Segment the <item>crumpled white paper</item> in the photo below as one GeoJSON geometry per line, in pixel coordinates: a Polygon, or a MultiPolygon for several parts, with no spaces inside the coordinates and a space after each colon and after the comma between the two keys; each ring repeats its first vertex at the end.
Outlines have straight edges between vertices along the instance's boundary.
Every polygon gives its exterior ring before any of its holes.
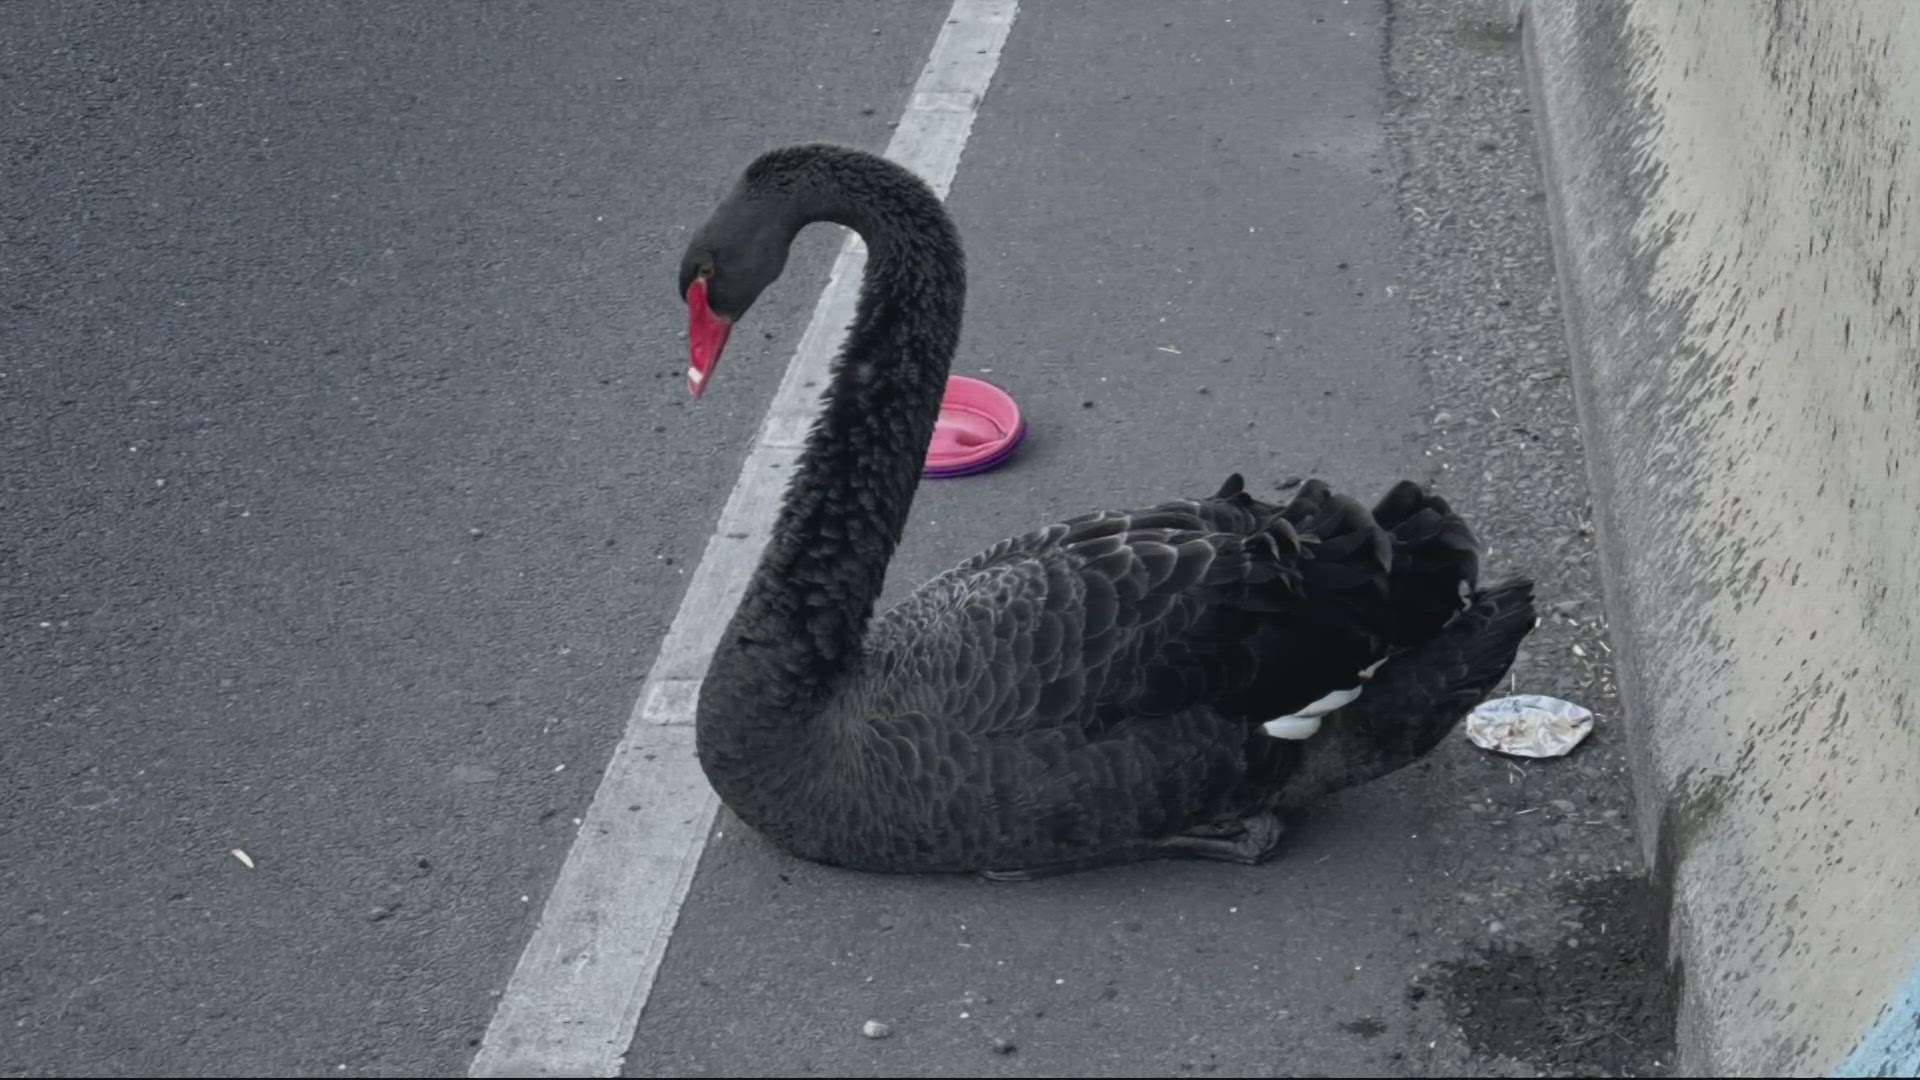
{"type": "Polygon", "coordinates": [[[1594,715],[1590,710],[1568,701],[1541,695],[1517,695],[1483,702],[1470,713],[1464,724],[1467,736],[1474,744],[1483,748],[1517,756],[1540,758],[1565,756],[1592,731],[1594,715]]]}

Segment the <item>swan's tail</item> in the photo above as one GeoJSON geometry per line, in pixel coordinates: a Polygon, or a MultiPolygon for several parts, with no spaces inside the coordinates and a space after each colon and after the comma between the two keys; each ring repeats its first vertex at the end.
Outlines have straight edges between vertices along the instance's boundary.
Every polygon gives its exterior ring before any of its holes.
{"type": "Polygon", "coordinates": [[[1298,566],[1306,594],[1318,607],[1322,620],[1362,634],[1366,641],[1354,641],[1364,662],[1382,645],[1395,650],[1428,641],[1465,608],[1478,579],[1479,544],[1468,526],[1443,499],[1408,481],[1399,482],[1370,512],[1351,499],[1334,493],[1319,481],[1308,481],[1279,514],[1293,526],[1311,556],[1298,566]]]}
{"type": "Polygon", "coordinates": [[[1330,716],[1306,745],[1298,767],[1272,797],[1278,809],[1296,808],[1330,792],[1371,780],[1410,764],[1431,751],[1464,716],[1496,686],[1510,668],[1519,644],[1536,623],[1530,580],[1517,579],[1473,595],[1467,607],[1432,640],[1389,658],[1356,701],[1330,716]]]}
{"type": "Polygon", "coordinates": [[[1291,567],[1299,582],[1298,592],[1252,635],[1247,646],[1260,659],[1255,679],[1235,695],[1214,702],[1226,711],[1262,722],[1339,706],[1383,657],[1430,643],[1467,608],[1478,576],[1479,546],[1469,528],[1444,500],[1407,481],[1395,486],[1371,511],[1316,479],[1305,482],[1283,508],[1252,499],[1236,474],[1213,498],[1247,515],[1245,529],[1276,527],[1297,538],[1301,554],[1291,567]]]}
{"type": "Polygon", "coordinates": [[[1298,566],[1307,595],[1342,604],[1359,616],[1367,632],[1398,648],[1426,641],[1463,610],[1478,581],[1480,545],[1466,522],[1440,497],[1407,480],[1395,485],[1369,512],[1353,499],[1335,493],[1321,480],[1308,480],[1285,507],[1275,507],[1251,498],[1236,473],[1215,497],[1261,516],[1276,515],[1287,522],[1312,554],[1298,566]]]}
{"type": "Polygon", "coordinates": [[[1389,590],[1391,597],[1384,634],[1394,646],[1410,646],[1429,639],[1465,607],[1478,582],[1480,545],[1465,521],[1452,511],[1444,499],[1404,480],[1387,493],[1373,509],[1371,518],[1392,537],[1392,565],[1389,590]]]}
{"type": "Polygon", "coordinates": [[[1387,596],[1394,551],[1390,533],[1363,506],[1351,498],[1333,493],[1323,481],[1311,480],[1302,485],[1290,503],[1279,512],[1310,550],[1311,558],[1302,562],[1299,568],[1307,595],[1330,599],[1341,598],[1370,607],[1387,596]]]}

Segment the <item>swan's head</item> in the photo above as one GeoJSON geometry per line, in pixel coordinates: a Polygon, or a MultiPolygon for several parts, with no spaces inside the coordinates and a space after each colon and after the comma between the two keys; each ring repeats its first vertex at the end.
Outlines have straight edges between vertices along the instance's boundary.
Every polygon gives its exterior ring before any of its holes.
{"type": "Polygon", "coordinates": [[[743,185],[728,196],[692,238],[680,265],[680,292],[687,305],[690,358],[688,378],[690,393],[699,398],[720,356],[732,327],[782,271],[795,232],[786,200],[755,193],[743,185]]]}

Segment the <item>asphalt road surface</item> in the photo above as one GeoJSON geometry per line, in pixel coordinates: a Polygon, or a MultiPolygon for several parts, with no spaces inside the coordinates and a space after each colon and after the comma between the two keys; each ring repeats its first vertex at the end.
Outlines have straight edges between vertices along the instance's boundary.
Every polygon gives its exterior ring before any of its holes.
{"type": "MultiPolygon", "coordinates": [[[[0,916],[0,1070],[9,1075],[449,1075],[468,1068],[838,248],[835,229],[810,229],[697,408],[687,400],[675,265],[687,233],[755,152],[803,138],[885,147],[949,3],[165,4],[63,1],[0,8],[0,916]]],[[[1022,401],[1033,437],[1006,469],[924,487],[892,580],[895,595],[1001,536],[1084,510],[1209,492],[1232,470],[1266,493],[1313,474],[1370,496],[1402,475],[1440,483],[1492,541],[1491,574],[1533,573],[1552,614],[1516,669],[1516,687],[1575,698],[1603,711],[1593,743],[1565,762],[1517,765],[1453,741],[1425,765],[1341,796],[1296,823],[1284,856],[1266,867],[1154,864],[1021,885],[851,875],[794,862],[721,815],[626,1058],[632,1075],[1366,1075],[1529,1070],[1540,1061],[1477,1032],[1444,967],[1504,941],[1546,951],[1582,930],[1564,887],[1634,869],[1555,300],[1514,44],[1475,0],[1144,3],[1062,0],[1021,7],[948,198],[967,243],[973,282],[959,371],[986,372],[1022,401]]]]}

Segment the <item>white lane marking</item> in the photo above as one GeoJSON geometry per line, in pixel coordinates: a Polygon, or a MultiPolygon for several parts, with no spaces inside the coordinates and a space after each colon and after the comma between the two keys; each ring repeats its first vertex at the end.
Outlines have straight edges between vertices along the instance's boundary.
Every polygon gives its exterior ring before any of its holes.
{"type": "MultiPolygon", "coordinates": [[[[864,258],[863,244],[849,235],[691,582],[572,846],[469,1070],[469,1076],[617,1076],[649,995],[718,806],[693,754],[693,711],[706,665],[764,547],[784,486],[816,410],[819,385],[852,315],[864,258]]],[[[886,152],[945,196],[1018,8],[1017,0],[955,0],[886,152]]]]}

